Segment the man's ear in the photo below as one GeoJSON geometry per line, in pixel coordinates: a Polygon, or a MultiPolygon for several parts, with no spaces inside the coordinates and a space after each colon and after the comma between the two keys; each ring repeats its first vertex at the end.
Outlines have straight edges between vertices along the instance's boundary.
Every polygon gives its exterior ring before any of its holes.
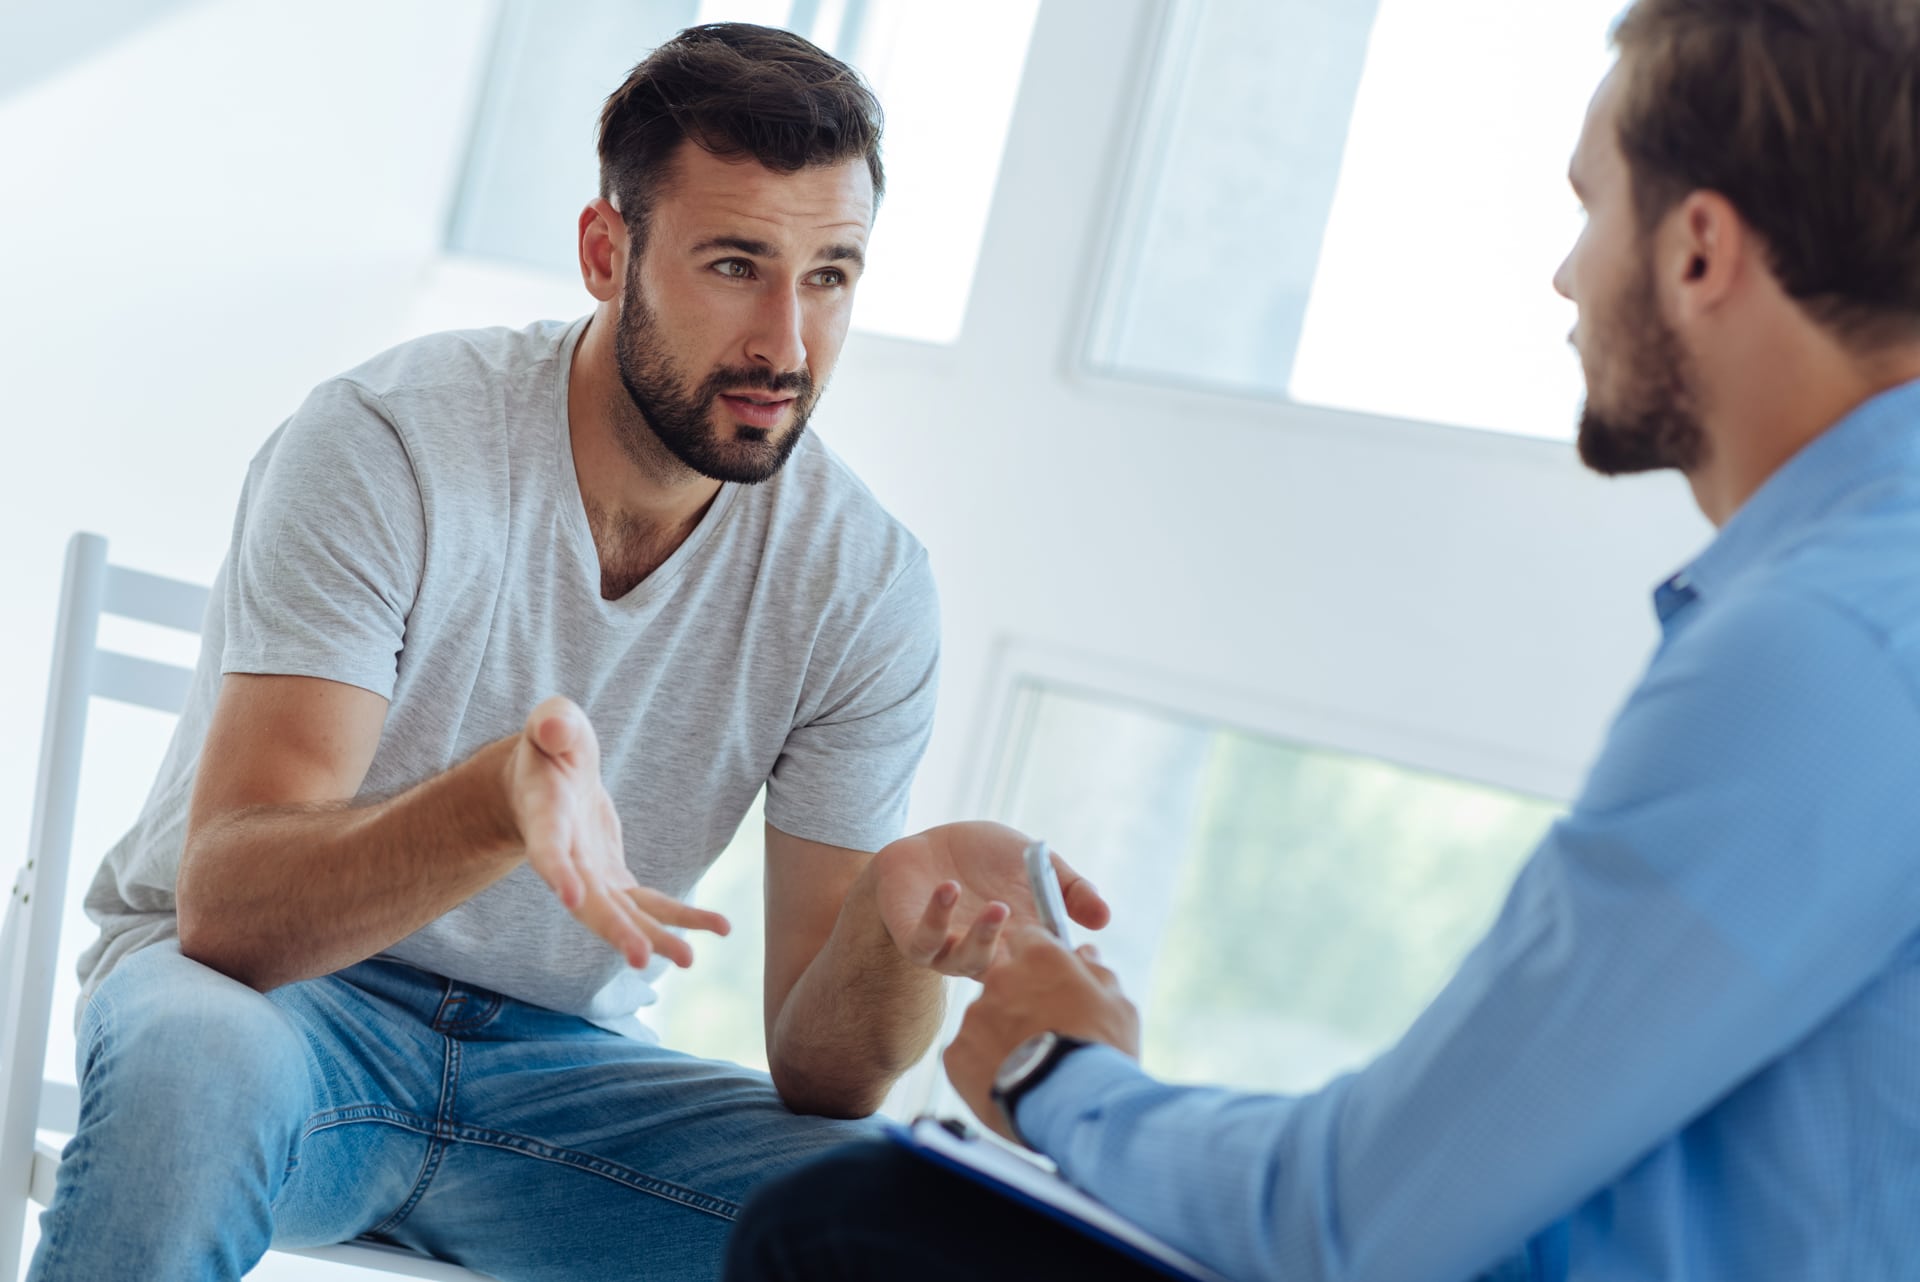
{"type": "Polygon", "coordinates": [[[1672,238],[1663,257],[1682,317],[1702,317],[1719,308],[1732,295],[1753,265],[1748,260],[1757,243],[1736,209],[1723,195],[1708,191],[1698,191],[1687,196],[1669,219],[1672,238]]]}
{"type": "Polygon", "coordinates": [[[629,242],[626,224],[622,216],[606,198],[594,198],[581,212],[578,222],[578,253],[583,282],[591,295],[600,302],[610,301],[619,295],[625,274],[629,242]]]}

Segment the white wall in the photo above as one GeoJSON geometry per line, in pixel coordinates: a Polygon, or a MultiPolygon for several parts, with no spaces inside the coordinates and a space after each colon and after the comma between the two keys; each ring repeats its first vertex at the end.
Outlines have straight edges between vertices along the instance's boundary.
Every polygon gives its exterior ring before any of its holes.
{"type": "Polygon", "coordinates": [[[224,550],[235,496],[249,455],[316,381],[403,337],[413,296],[436,251],[489,11],[465,0],[349,0],[299,5],[222,0],[195,6],[0,106],[0,483],[0,537],[7,586],[0,598],[0,717],[13,730],[0,739],[0,842],[24,844],[62,543],[78,527],[108,534],[117,558],[164,573],[209,580],[224,550]]]}

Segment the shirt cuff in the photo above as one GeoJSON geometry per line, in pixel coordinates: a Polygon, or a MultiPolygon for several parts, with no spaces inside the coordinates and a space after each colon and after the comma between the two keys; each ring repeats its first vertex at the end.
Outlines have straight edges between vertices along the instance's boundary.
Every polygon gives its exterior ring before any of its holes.
{"type": "Polygon", "coordinates": [[[1150,1080],[1135,1060],[1113,1047],[1096,1044],[1074,1050],[1061,1060],[1041,1083],[1023,1095],[1016,1104],[1015,1120],[1020,1134],[1031,1147],[1057,1161],[1067,1148],[1076,1122],[1099,1111],[1102,1101],[1132,1085],[1150,1080]]]}

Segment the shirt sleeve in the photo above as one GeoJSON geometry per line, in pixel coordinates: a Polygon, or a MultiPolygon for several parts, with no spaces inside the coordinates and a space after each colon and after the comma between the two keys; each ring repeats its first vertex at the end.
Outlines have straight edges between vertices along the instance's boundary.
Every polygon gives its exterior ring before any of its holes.
{"type": "Polygon", "coordinates": [[[1831,605],[1779,588],[1728,602],[1675,638],[1621,714],[1581,798],[1527,862],[1494,926],[1401,1041],[1366,1068],[1302,1098],[1159,1084],[1116,1052],[1078,1052],[1020,1104],[1020,1129],[1075,1182],[1199,1259],[1240,1279],[1457,1280],[1494,1267],[1821,1024],[1892,961],[1920,918],[1920,886],[1911,859],[1920,806],[1910,775],[1920,755],[1920,726],[1911,689],[1883,639],[1831,605]]]}
{"type": "Polygon", "coordinates": [[[768,780],[766,820],[782,831],[804,839],[856,850],[876,851],[899,835],[905,822],[911,784],[930,734],[937,688],[939,625],[937,594],[924,550],[920,550],[885,590],[860,625],[831,678],[820,706],[789,734],[768,780]]]}
{"type": "Polygon", "coordinates": [[[253,464],[241,506],[225,584],[223,672],[324,677],[392,698],[407,619],[418,590],[425,558],[426,526],[419,484],[403,441],[378,397],[351,382],[336,379],[316,389],[253,464]]]}

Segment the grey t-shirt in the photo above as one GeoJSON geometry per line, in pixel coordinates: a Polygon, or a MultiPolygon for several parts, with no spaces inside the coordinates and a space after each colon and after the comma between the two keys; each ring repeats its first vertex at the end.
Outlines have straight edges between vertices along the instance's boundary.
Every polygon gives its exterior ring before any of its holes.
{"type": "MultiPolygon", "coordinates": [[[[189,702],[139,820],[107,856],[85,900],[103,933],[79,964],[87,993],[129,952],[177,934],[174,891],[195,772],[222,673],[297,674],[352,683],[391,701],[361,797],[388,796],[454,765],[488,742],[518,730],[539,699],[563,693],[584,708],[600,739],[604,780],[622,818],[629,865],[640,883],[684,897],[728,842],[763,784],[768,822],[795,837],[873,851],[898,834],[932,715],[938,648],[937,601],[924,549],[811,433],[775,477],[757,486],[723,485],[700,524],[668,561],[619,600],[606,600],[574,469],[567,418],[568,372],[584,322],[428,335],[319,386],[256,456],[245,481],[229,553],[215,586],[189,702]]],[[[572,918],[526,865],[394,946],[384,955],[527,1001],[616,1026],[653,997],[647,979],[572,918]]]]}

